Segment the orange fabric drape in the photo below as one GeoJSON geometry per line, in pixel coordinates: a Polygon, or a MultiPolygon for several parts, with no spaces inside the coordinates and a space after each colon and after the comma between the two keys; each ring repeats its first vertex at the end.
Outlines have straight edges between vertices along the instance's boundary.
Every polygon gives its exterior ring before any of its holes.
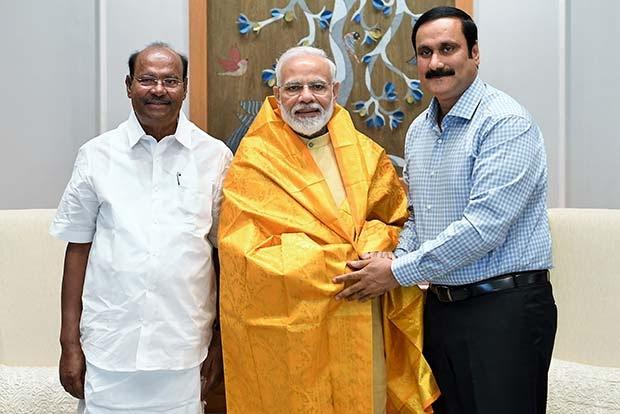
{"type": "MultiPolygon", "coordinates": [[[[273,97],[267,99],[239,148],[226,177],[219,231],[221,274],[221,318],[228,413],[232,414],[319,413],[323,414],[372,413],[372,349],[371,304],[333,300],[342,286],[330,282],[334,276],[347,272],[346,262],[367,251],[392,250],[396,245],[400,228],[406,218],[406,198],[395,171],[381,147],[355,130],[348,113],[338,105],[328,127],[345,189],[351,219],[346,220],[334,202],[326,182],[303,142],[282,121],[273,97]]],[[[428,410],[438,391],[429,368],[421,354],[423,293],[417,288],[399,288],[384,296],[383,305],[387,379],[388,413],[422,413],[428,410]]]]}

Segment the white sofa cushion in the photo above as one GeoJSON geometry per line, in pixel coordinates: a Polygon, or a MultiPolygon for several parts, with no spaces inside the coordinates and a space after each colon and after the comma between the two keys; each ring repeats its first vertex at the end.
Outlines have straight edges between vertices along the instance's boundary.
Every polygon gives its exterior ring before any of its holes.
{"type": "Polygon", "coordinates": [[[60,353],[59,341],[60,317],[60,291],[65,243],[55,239],[48,234],[48,228],[55,213],[53,209],[45,210],[0,210],[0,364],[11,366],[53,366],[57,364],[60,353]]]}
{"type": "Polygon", "coordinates": [[[12,367],[0,365],[0,413],[23,414],[43,413],[48,414],[75,414],[78,400],[65,392],[58,378],[58,369],[54,367],[12,367]]]}
{"type": "Polygon", "coordinates": [[[620,368],[599,367],[560,360],[553,358],[549,374],[549,391],[547,409],[547,414],[620,414],[620,368]]]}

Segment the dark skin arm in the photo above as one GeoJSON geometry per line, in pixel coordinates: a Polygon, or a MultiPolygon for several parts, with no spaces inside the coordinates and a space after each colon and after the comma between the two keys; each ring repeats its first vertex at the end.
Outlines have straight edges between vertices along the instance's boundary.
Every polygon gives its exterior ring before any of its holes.
{"type": "Polygon", "coordinates": [[[59,371],[60,381],[66,391],[76,398],[84,399],[85,358],[81,347],[79,326],[82,309],[82,294],[86,269],[91,243],[68,243],[65,256],[61,296],[61,330],[60,334],[61,354],[59,365],[59,371]]]}
{"type": "Polygon", "coordinates": [[[221,335],[219,330],[214,330],[207,357],[202,366],[201,371],[201,383],[202,387],[201,394],[201,400],[206,401],[208,392],[217,387],[223,380],[223,360],[221,340],[221,335]]]}
{"type": "Polygon", "coordinates": [[[213,329],[213,334],[209,348],[207,357],[201,368],[201,400],[206,401],[208,392],[218,386],[223,380],[223,359],[221,339],[221,335],[219,327],[219,260],[217,249],[214,249],[212,257],[214,262],[214,266],[216,281],[216,292],[217,296],[216,307],[216,314],[213,329]]]}

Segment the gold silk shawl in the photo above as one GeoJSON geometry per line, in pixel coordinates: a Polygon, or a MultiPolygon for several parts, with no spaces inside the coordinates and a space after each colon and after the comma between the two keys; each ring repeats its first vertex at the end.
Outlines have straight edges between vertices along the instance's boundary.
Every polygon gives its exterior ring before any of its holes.
{"type": "MultiPolygon", "coordinates": [[[[400,229],[406,218],[406,197],[393,167],[381,147],[355,129],[347,111],[337,105],[328,127],[352,216],[345,220],[341,209],[337,208],[324,178],[302,140],[282,121],[274,97],[266,100],[238,150],[225,179],[219,229],[219,248],[221,271],[221,322],[224,357],[227,410],[229,414],[319,413],[324,414],[373,413],[371,301],[362,303],[333,300],[342,285],[332,283],[331,278],[349,271],[346,262],[367,251],[392,250],[397,243],[400,229]]],[[[421,354],[423,293],[416,287],[396,289],[383,297],[384,338],[386,357],[388,413],[431,413],[430,406],[439,393],[430,369],[421,354]]]]}

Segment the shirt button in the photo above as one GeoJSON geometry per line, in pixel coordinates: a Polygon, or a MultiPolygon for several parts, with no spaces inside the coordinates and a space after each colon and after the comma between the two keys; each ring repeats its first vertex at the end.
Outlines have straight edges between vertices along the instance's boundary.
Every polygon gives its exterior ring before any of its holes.
{"type": "Polygon", "coordinates": [[[430,210],[432,207],[430,204],[426,206],[427,210],[430,210]]]}
{"type": "Polygon", "coordinates": [[[437,142],[437,143],[441,144],[442,143],[442,139],[438,139],[437,142]]]}
{"type": "Polygon", "coordinates": [[[159,186],[157,185],[154,186],[154,191],[157,192],[159,191],[159,186]]]}
{"type": "Polygon", "coordinates": [[[434,170],[433,172],[432,170],[430,173],[430,176],[434,176],[435,174],[434,170]]]}

